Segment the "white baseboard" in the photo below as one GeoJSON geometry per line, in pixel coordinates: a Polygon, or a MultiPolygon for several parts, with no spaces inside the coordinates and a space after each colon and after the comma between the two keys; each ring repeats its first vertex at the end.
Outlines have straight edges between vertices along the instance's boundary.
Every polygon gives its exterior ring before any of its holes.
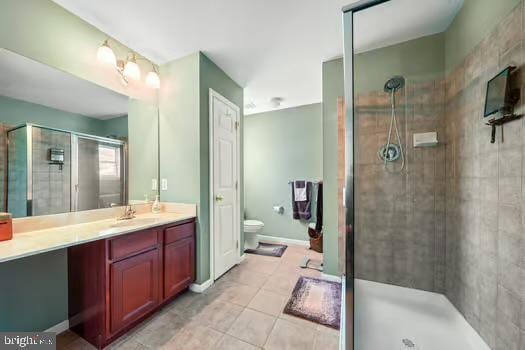
{"type": "Polygon", "coordinates": [[[198,293],[202,293],[207,289],[213,284],[213,280],[211,279],[209,279],[207,280],[201,284],[196,284],[194,283],[189,286],[191,287],[189,287],[192,292],[198,293]]]}
{"type": "Polygon", "coordinates": [[[239,264],[245,260],[246,258],[246,254],[242,254],[239,258],[238,260],[238,264],[239,264]]]}
{"type": "Polygon", "coordinates": [[[65,320],[45,330],[45,332],[52,332],[58,334],[59,334],[69,329],[69,320],[65,320]]]}
{"type": "Polygon", "coordinates": [[[286,243],[296,245],[305,246],[309,246],[310,244],[308,240],[300,240],[285,238],[272,236],[262,235],[258,235],[259,240],[263,242],[278,243],[286,243]]]}
{"type": "Polygon", "coordinates": [[[342,278],[339,276],[328,274],[322,273],[321,276],[321,278],[329,281],[340,282],[341,282],[342,278]]]}

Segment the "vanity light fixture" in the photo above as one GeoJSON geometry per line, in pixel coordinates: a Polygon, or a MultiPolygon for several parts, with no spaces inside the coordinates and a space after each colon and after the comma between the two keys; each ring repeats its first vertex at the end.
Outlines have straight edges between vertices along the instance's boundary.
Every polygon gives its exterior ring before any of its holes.
{"type": "MultiPolygon", "coordinates": [[[[142,59],[146,61],[148,60],[136,56],[133,52],[129,54],[125,61],[121,59],[117,59],[113,51],[109,45],[109,41],[107,38],[98,49],[97,54],[97,60],[102,63],[109,65],[115,68],[119,74],[123,84],[127,86],[130,80],[140,81],[141,77],[141,73],[140,68],[136,61],[142,59]]],[[[146,76],[145,82],[148,87],[156,89],[160,88],[160,78],[154,65],[152,69],[146,76]]]]}
{"type": "Polygon", "coordinates": [[[115,67],[117,66],[117,62],[116,57],[113,51],[109,46],[108,40],[105,40],[103,44],[99,47],[97,53],[97,60],[105,64],[108,64],[115,67]]]}
{"type": "Polygon", "coordinates": [[[125,77],[136,81],[140,80],[141,76],[140,68],[136,62],[136,58],[135,54],[131,54],[131,55],[128,59],[124,67],[123,73],[125,77]]]}
{"type": "Polygon", "coordinates": [[[153,70],[147,73],[145,80],[147,86],[151,88],[158,89],[160,88],[160,78],[154,66],[153,69],[153,70]]]}

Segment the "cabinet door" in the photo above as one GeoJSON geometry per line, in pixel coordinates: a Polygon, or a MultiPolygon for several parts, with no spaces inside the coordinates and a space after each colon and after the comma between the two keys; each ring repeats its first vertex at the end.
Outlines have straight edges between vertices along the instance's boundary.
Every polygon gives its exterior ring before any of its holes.
{"type": "Polygon", "coordinates": [[[165,246],[164,257],[164,298],[167,298],[180,292],[186,288],[194,281],[195,271],[195,241],[193,235],[165,246]]]}
{"type": "Polygon", "coordinates": [[[153,309],[159,304],[160,290],[159,286],[160,278],[159,249],[155,249],[117,262],[110,265],[110,307],[111,313],[110,317],[111,333],[115,333],[153,309]]]}

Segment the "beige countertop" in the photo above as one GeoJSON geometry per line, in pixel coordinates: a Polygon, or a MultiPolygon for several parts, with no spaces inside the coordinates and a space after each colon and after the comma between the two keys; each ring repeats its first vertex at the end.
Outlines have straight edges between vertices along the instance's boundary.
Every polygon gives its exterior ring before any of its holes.
{"type": "Polygon", "coordinates": [[[15,233],[12,240],[6,241],[0,241],[0,263],[25,257],[89,242],[97,240],[109,238],[145,229],[179,222],[188,219],[195,218],[194,213],[163,212],[159,214],[145,213],[137,214],[135,219],[119,221],[114,218],[69,225],[53,227],[39,230],[34,230],[25,232],[15,233]]]}

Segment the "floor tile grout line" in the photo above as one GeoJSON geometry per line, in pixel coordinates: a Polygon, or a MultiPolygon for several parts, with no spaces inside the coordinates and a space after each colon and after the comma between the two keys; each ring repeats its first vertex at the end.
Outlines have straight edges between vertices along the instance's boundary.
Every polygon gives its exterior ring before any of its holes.
{"type": "Polygon", "coordinates": [[[264,343],[262,347],[262,349],[265,349],[268,342],[272,334],[275,329],[278,320],[279,320],[278,316],[277,319],[276,317],[272,326],[272,328],[268,334],[264,343]]]}
{"type": "MultiPolygon", "coordinates": [[[[272,332],[276,322],[278,318],[274,317],[271,318],[274,318],[272,326],[272,328],[266,337],[265,341],[262,347],[256,344],[254,344],[246,340],[238,338],[238,337],[232,334],[226,333],[228,335],[236,339],[259,348],[264,348],[265,343],[266,345],[267,340],[272,332]]],[[[259,312],[256,310],[251,310],[257,312],[259,312]]],[[[262,313],[261,311],[260,313],[262,313]]],[[[265,313],[264,315],[266,315],[265,313]]],[[[233,327],[233,324],[232,325],[233,327]]],[[[231,327],[230,328],[231,330],[231,327]]]]}

